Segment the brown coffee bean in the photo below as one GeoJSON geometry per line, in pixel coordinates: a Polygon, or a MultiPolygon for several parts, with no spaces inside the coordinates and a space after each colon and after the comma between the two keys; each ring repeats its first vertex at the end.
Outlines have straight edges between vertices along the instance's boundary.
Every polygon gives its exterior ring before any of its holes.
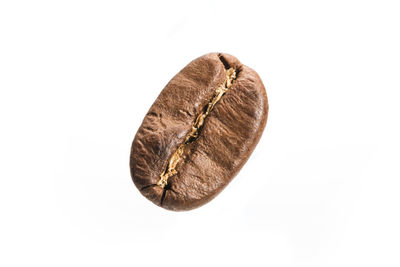
{"type": "Polygon", "coordinates": [[[153,104],[144,119],[134,139],[131,150],[130,167],[133,181],[143,195],[156,204],[168,210],[189,210],[200,206],[211,200],[228,184],[244,165],[258,142],[265,127],[268,111],[268,101],[263,83],[255,71],[242,64],[234,57],[227,54],[211,53],[198,58],[191,62],[183,69],[167,84],[153,104]]]}

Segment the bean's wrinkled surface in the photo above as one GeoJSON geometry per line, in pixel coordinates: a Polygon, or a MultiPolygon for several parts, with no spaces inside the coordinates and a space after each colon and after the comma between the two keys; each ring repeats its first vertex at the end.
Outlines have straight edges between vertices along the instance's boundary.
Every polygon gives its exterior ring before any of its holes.
{"type": "Polygon", "coordinates": [[[255,71],[242,64],[234,57],[227,54],[211,53],[193,60],[172,79],[161,92],[146,115],[132,143],[130,165],[132,179],[142,194],[157,205],[170,210],[188,210],[199,207],[212,199],[233,179],[248,159],[258,142],[265,127],[268,113],[268,101],[263,83],[255,71]]]}

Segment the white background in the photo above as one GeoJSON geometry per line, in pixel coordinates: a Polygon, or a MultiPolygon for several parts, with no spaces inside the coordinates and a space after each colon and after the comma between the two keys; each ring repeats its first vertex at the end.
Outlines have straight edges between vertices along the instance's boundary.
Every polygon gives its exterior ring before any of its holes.
{"type": "Polygon", "coordinates": [[[400,10],[398,1],[136,1],[2,1],[0,7],[0,266],[326,266],[400,266],[400,169],[400,90],[400,10]],[[229,52],[257,71],[264,81],[270,101],[270,111],[266,131],[251,158],[233,182],[212,202],[194,211],[177,213],[161,209],[142,197],[131,181],[128,165],[131,141],[149,107],[169,80],[192,59],[213,51],[229,52]]]}

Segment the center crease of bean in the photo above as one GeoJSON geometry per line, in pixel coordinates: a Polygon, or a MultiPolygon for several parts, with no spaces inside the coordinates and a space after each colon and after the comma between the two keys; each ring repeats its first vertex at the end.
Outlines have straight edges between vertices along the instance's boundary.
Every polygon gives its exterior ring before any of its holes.
{"type": "Polygon", "coordinates": [[[163,172],[161,173],[159,181],[158,180],[157,185],[164,189],[168,183],[168,179],[176,174],[177,174],[176,166],[181,159],[184,152],[185,147],[189,144],[195,141],[199,136],[200,131],[204,124],[206,118],[214,107],[220,100],[223,95],[231,88],[233,82],[236,78],[236,72],[234,68],[229,68],[226,72],[226,77],[223,83],[216,89],[213,97],[203,109],[203,110],[197,117],[189,133],[186,135],[185,140],[182,144],[180,144],[176,150],[172,155],[169,160],[167,166],[163,172]]]}

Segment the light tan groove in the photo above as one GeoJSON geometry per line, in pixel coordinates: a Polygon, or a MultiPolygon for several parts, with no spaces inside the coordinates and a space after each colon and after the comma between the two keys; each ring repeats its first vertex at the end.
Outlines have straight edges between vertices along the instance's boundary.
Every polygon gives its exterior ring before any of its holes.
{"type": "Polygon", "coordinates": [[[168,184],[168,178],[174,176],[177,172],[176,167],[178,163],[182,158],[183,153],[186,146],[187,145],[193,142],[198,138],[200,130],[204,123],[205,119],[211,111],[215,105],[219,102],[222,96],[228,91],[236,77],[236,72],[234,68],[229,68],[226,72],[226,77],[224,82],[216,89],[213,97],[207,105],[207,108],[204,108],[202,113],[198,115],[193,125],[191,131],[187,135],[184,142],[180,145],[172,155],[169,160],[168,164],[165,170],[161,173],[159,181],[158,180],[157,185],[163,188],[168,184]]]}

